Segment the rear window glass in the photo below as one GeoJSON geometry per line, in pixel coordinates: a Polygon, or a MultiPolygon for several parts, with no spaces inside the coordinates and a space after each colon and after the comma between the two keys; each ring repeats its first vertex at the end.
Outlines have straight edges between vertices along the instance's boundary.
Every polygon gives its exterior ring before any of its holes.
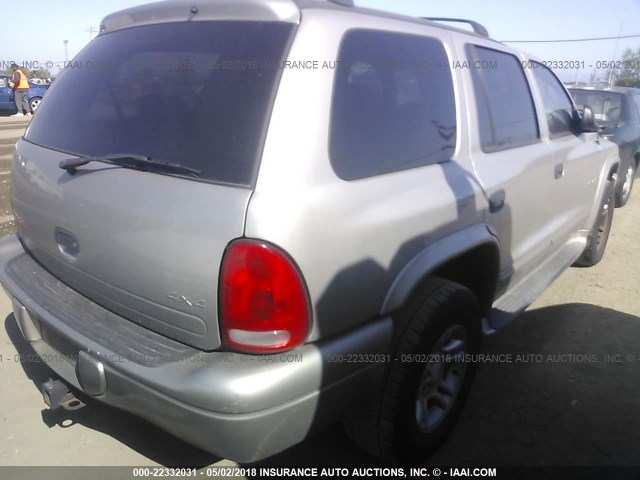
{"type": "Polygon", "coordinates": [[[332,168],[341,179],[350,180],[358,179],[446,161],[453,155],[456,144],[456,113],[452,79],[444,47],[437,39],[375,31],[358,30],[348,33],[343,40],[340,51],[332,105],[330,151],[332,168]]]}
{"type": "Polygon", "coordinates": [[[227,21],[223,22],[187,22],[136,27],[99,36],[77,57],[56,81],[32,122],[26,138],[30,142],[75,155],[96,156],[119,154],[136,154],[201,170],[201,178],[209,181],[249,186],[253,180],[280,70],[277,66],[282,60],[293,26],[285,23],[227,21]]]}

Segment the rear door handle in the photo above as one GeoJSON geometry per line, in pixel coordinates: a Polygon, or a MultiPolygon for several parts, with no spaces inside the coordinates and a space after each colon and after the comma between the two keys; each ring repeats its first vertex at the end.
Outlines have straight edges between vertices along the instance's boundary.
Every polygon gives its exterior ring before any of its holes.
{"type": "Polygon", "coordinates": [[[556,165],[554,171],[554,175],[555,179],[558,179],[562,177],[564,173],[564,167],[562,163],[560,163],[556,165]]]}

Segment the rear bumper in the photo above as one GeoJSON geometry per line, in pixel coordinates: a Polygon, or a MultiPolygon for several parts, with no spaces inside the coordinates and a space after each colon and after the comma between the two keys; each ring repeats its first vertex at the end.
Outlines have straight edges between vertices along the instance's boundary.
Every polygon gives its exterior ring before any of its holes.
{"type": "Polygon", "coordinates": [[[388,318],[372,322],[345,335],[321,343],[306,345],[285,354],[262,356],[245,355],[231,352],[204,352],[179,344],[115,315],[69,288],[46,271],[26,253],[17,237],[12,235],[0,240],[0,281],[12,300],[16,319],[24,337],[55,373],[68,383],[101,401],[140,416],[183,439],[221,457],[245,463],[265,458],[300,442],[311,432],[362,408],[377,385],[383,363],[361,362],[350,362],[370,354],[386,352],[392,324],[388,318]]]}

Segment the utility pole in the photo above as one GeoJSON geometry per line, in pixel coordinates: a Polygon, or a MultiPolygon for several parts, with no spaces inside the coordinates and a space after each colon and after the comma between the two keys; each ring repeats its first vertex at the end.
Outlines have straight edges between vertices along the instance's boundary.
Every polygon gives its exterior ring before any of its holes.
{"type": "Polygon", "coordinates": [[[68,49],[67,51],[68,40],[63,40],[64,47],[65,51],[65,64],[68,64],[68,49]]]}
{"type": "MultiPolygon", "coordinates": [[[[624,20],[621,22],[619,30],[614,49],[614,51],[612,59],[613,59],[615,63],[618,46],[620,38],[623,28],[624,24],[624,20]]],[[[614,68],[611,68],[607,82],[609,86],[612,86],[614,81],[614,68]]]]}
{"type": "Polygon", "coordinates": [[[90,35],[90,40],[93,40],[93,35],[99,31],[93,28],[95,27],[91,26],[89,28],[84,31],[88,32],[90,35]]]}

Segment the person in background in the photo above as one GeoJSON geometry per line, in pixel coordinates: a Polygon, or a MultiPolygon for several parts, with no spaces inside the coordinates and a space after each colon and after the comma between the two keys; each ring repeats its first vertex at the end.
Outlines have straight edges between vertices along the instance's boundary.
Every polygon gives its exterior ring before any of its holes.
{"type": "Polygon", "coordinates": [[[31,115],[30,109],[27,97],[29,90],[29,84],[26,76],[19,68],[15,62],[10,65],[10,67],[13,72],[11,80],[13,86],[16,106],[18,111],[14,116],[31,115]]]}

